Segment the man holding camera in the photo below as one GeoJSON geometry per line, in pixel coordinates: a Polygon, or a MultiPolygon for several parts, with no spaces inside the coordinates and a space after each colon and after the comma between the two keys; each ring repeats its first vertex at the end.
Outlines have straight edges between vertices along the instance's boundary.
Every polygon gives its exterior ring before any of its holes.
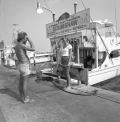
{"type": "Polygon", "coordinates": [[[28,56],[27,55],[27,51],[35,51],[35,48],[33,43],[27,35],[27,33],[25,32],[19,32],[18,35],[17,40],[18,42],[15,48],[15,52],[18,60],[19,62],[19,67],[20,77],[18,86],[20,97],[20,98],[24,104],[25,103],[32,101],[27,97],[27,86],[29,78],[30,72],[30,61],[28,56]],[[25,44],[28,42],[29,42],[30,46],[30,47],[25,44]]]}

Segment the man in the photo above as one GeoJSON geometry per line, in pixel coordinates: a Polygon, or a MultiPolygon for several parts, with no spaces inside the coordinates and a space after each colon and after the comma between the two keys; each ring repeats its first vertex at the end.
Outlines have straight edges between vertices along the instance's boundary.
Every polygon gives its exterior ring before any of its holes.
{"type": "Polygon", "coordinates": [[[27,84],[29,79],[30,69],[30,61],[28,56],[27,55],[26,51],[35,51],[35,49],[34,45],[30,39],[27,35],[27,33],[25,32],[19,32],[18,35],[17,40],[18,42],[15,48],[15,52],[18,60],[19,61],[19,65],[20,77],[18,88],[19,89],[20,99],[21,99],[23,103],[29,102],[31,101],[27,96],[27,84]],[[26,45],[27,40],[29,42],[30,46],[30,47],[26,45]]]}

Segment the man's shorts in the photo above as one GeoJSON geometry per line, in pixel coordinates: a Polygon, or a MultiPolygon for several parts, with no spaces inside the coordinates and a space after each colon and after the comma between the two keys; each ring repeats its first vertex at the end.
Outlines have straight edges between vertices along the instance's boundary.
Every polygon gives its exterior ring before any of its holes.
{"type": "Polygon", "coordinates": [[[30,64],[28,63],[19,63],[19,71],[22,76],[26,76],[30,74],[31,70],[30,69],[30,64]]]}

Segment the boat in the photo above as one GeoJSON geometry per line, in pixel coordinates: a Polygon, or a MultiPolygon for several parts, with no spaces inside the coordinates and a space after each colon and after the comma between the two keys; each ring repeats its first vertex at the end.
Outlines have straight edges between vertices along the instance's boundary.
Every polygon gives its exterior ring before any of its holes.
{"type": "MultiPolygon", "coordinates": [[[[36,52],[38,51],[35,52],[27,51],[27,54],[30,60],[31,65],[34,64],[35,65],[41,63],[49,62],[51,58],[51,54],[52,56],[51,52],[45,52],[47,51],[43,52],[36,52]]],[[[6,46],[4,52],[5,61],[5,65],[11,66],[15,66],[15,60],[17,60],[15,52],[13,48],[13,46],[9,45],[10,46],[6,46]]]]}
{"type": "MultiPolygon", "coordinates": [[[[59,57],[59,56],[57,48],[59,48],[59,42],[60,38],[64,35],[66,35],[73,48],[73,58],[71,67],[70,72],[75,73],[79,76],[79,72],[75,71],[81,69],[79,68],[87,69],[88,73],[88,84],[86,85],[93,85],[99,83],[117,76],[120,75],[120,36],[116,31],[115,25],[107,20],[90,21],[90,13],[89,9],[86,9],[82,11],[70,16],[67,20],[63,20],[58,23],[56,22],[50,23],[46,25],[46,27],[47,37],[50,38],[52,50],[53,50],[53,53],[56,53],[56,62],[51,62],[53,70],[52,69],[51,74],[57,75],[57,68],[59,57]]],[[[75,82],[77,80],[71,76],[72,80],[73,78],[75,82]]]]}
{"type": "MultiPolygon", "coordinates": [[[[89,31],[85,36],[88,38],[83,42],[83,46],[80,47],[80,51],[84,51],[82,53],[84,52],[84,58],[82,63],[84,63],[84,67],[89,69],[88,74],[88,83],[91,85],[95,85],[93,84],[99,83],[106,80],[117,76],[120,75],[120,37],[118,33],[116,33],[115,25],[107,20],[104,21],[100,20],[98,21],[94,21],[90,23],[90,29],[87,30],[89,31]],[[87,57],[91,56],[90,55],[89,56],[90,52],[92,57],[95,57],[95,62],[89,61],[89,59],[87,57]],[[96,31],[97,29],[97,33],[96,31]],[[94,54],[93,52],[94,50],[94,54]],[[91,44],[88,44],[89,43],[91,44]]],[[[81,56],[80,60],[82,58],[81,56]]],[[[82,37],[85,38],[84,36],[82,37]]]]}
{"type": "Polygon", "coordinates": [[[36,64],[48,62],[52,59],[51,58],[52,53],[48,51],[41,52],[35,51],[37,52],[33,52],[27,51],[27,54],[30,60],[31,64],[35,64],[34,63],[36,64]]]}

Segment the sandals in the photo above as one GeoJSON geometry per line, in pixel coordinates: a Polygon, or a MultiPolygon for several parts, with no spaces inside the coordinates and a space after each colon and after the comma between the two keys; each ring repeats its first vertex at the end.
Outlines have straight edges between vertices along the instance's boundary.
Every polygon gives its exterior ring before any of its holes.
{"type": "Polygon", "coordinates": [[[65,87],[62,89],[67,90],[71,90],[71,87],[65,87]]]}
{"type": "Polygon", "coordinates": [[[28,95],[26,98],[27,99],[24,99],[20,97],[20,99],[23,103],[34,102],[34,99],[30,99],[28,95]]]}
{"type": "Polygon", "coordinates": [[[27,99],[21,101],[24,103],[26,103],[31,102],[29,103],[34,102],[34,99],[25,98],[27,99]]]}

